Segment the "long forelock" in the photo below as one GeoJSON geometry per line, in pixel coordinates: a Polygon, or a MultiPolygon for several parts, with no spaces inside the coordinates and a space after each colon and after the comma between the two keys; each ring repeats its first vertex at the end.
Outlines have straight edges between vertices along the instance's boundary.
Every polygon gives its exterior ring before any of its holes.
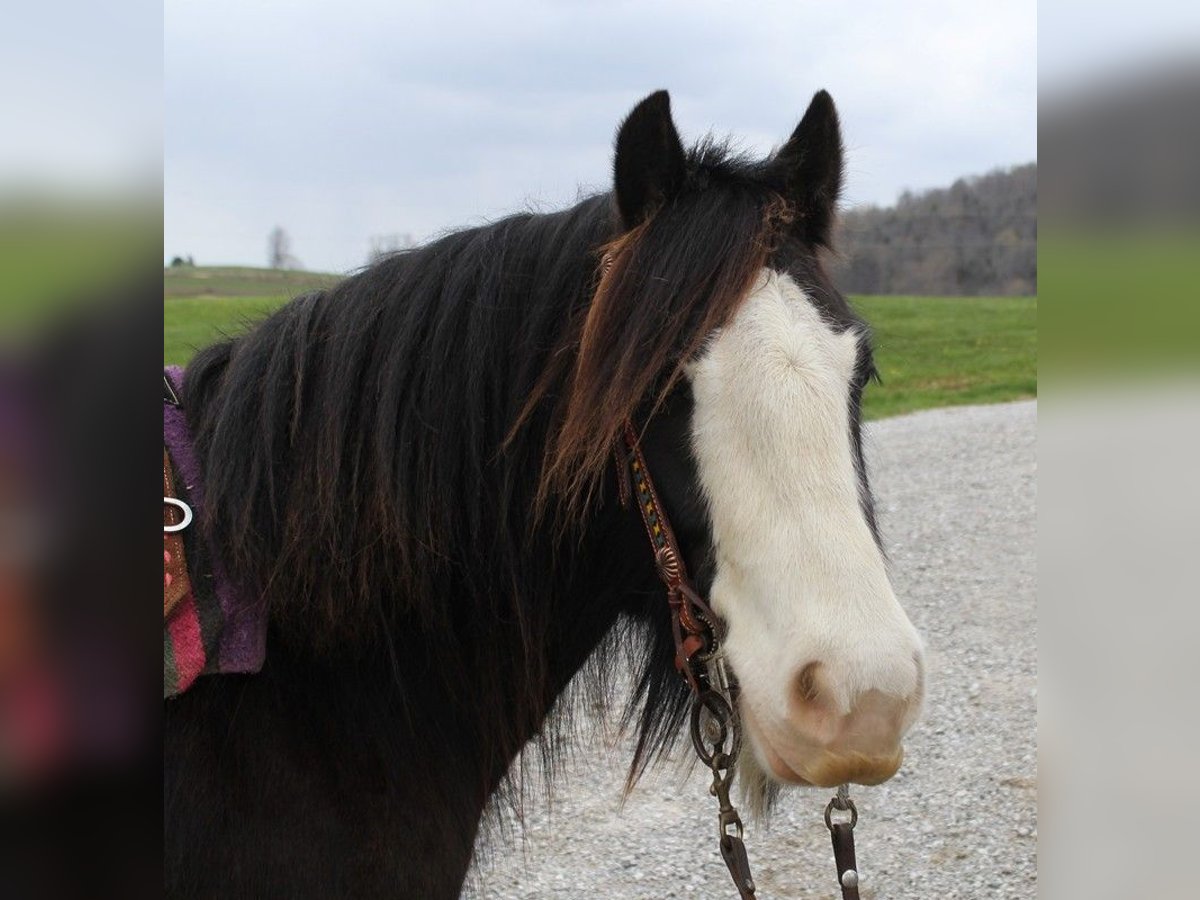
{"type": "MultiPolygon", "coordinates": [[[[777,229],[789,214],[781,199],[765,190],[698,191],[680,198],[603,248],[605,262],[592,303],[565,338],[562,349],[577,348],[556,405],[537,495],[540,511],[556,503],[571,518],[581,517],[590,506],[608,460],[628,420],[651,417],[682,376],[686,363],[699,351],[706,339],[732,316],[748,294],[771,249],[777,229]]],[[[527,409],[543,401],[545,390],[530,397],[527,409]]],[[[716,148],[697,151],[721,159],[716,148]]]]}

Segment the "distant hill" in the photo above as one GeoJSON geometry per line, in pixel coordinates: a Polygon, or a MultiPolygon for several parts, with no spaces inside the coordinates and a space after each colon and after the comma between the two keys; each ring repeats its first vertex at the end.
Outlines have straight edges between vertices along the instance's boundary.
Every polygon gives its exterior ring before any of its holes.
{"type": "MultiPolygon", "coordinates": [[[[853,208],[842,214],[836,243],[839,253],[837,277],[840,288],[851,294],[948,295],[1032,295],[1037,293],[1037,166],[1036,162],[976,177],[960,179],[948,188],[903,194],[894,206],[853,208]]],[[[164,297],[169,298],[194,297],[288,297],[337,284],[341,276],[303,271],[241,267],[199,267],[183,265],[164,268],[164,297]]]]}
{"type": "Polygon", "coordinates": [[[330,287],[342,280],[341,276],[296,270],[268,269],[245,267],[210,267],[185,265],[164,268],[164,298],[202,297],[263,297],[276,296],[289,298],[313,290],[330,287]]]}
{"type": "Polygon", "coordinates": [[[841,257],[837,277],[839,286],[847,293],[921,295],[1031,295],[1037,293],[1037,162],[976,177],[960,179],[948,188],[903,194],[892,207],[860,207],[844,212],[836,245],[841,257]]]}

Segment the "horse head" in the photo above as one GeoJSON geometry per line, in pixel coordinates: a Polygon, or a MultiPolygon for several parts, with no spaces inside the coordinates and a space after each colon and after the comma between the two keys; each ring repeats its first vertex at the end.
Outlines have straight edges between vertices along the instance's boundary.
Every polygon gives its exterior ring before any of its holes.
{"type": "Polygon", "coordinates": [[[609,434],[625,412],[619,398],[639,397],[633,416],[691,571],[727,627],[722,650],[739,686],[739,711],[750,737],[741,762],[744,781],[822,785],[882,782],[898,771],[903,737],[918,715],[924,691],[923,644],[892,590],[875,520],[861,433],[863,393],[875,372],[869,329],[832,282],[824,266],[844,174],[838,114],[828,93],[818,92],[790,138],[765,160],[735,158],[708,143],[685,151],[671,116],[668,95],[661,91],[643,100],[622,124],[616,138],[614,202],[617,237],[608,245],[609,265],[582,331],[573,406],[567,405],[555,464],[576,488],[592,460],[573,451],[572,440],[581,433],[609,434]]]}

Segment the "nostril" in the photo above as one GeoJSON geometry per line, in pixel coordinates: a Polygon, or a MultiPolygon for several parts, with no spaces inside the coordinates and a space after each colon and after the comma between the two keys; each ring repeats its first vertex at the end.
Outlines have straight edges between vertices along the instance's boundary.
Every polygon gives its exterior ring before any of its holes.
{"type": "Polygon", "coordinates": [[[789,715],[791,726],[807,740],[822,745],[832,744],[837,738],[845,710],[839,710],[836,693],[830,680],[831,674],[828,668],[821,663],[814,661],[805,665],[797,672],[792,681],[789,700],[789,715]]]}
{"type": "Polygon", "coordinates": [[[803,703],[813,703],[818,699],[819,691],[816,679],[816,672],[820,664],[816,662],[810,662],[801,669],[796,678],[795,687],[795,696],[803,703]]]}
{"type": "Polygon", "coordinates": [[[792,701],[793,711],[802,713],[806,711],[829,712],[836,704],[828,682],[828,672],[820,662],[813,661],[802,667],[794,678],[792,689],[792,701]]]}

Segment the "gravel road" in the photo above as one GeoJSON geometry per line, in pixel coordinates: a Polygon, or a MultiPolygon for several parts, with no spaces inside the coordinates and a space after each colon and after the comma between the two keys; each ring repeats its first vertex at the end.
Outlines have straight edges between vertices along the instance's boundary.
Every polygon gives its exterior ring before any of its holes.
{"type": "MultiPolygon", "coordinates": [[[[888,784],[851,791],[862,814],[856,835],[864,898],[1030,898],[1036,896],[1037,790],[1036,735],[1036,401],[935,410],[873,423],[867,431],[867,453],[897,594],[926,640],[930,685],[925,713],[907,742],[903,770],[888,784]]],[[[690,751],[649,774],[621,808],[620,783],[632,750],[624,738],[580,744],[558,783],[552,802],[528,801],[524,824],[486,842],[465,894],[473,898],[727,898],[734,893],[716,847],[715,805],[701,771],[687,772],[690,751]]],[[[762,898],[834,898],[839,896],[822,811],[831,790],[788,791],[768,825],[748,824],[746,840],[762,898]]]]}

